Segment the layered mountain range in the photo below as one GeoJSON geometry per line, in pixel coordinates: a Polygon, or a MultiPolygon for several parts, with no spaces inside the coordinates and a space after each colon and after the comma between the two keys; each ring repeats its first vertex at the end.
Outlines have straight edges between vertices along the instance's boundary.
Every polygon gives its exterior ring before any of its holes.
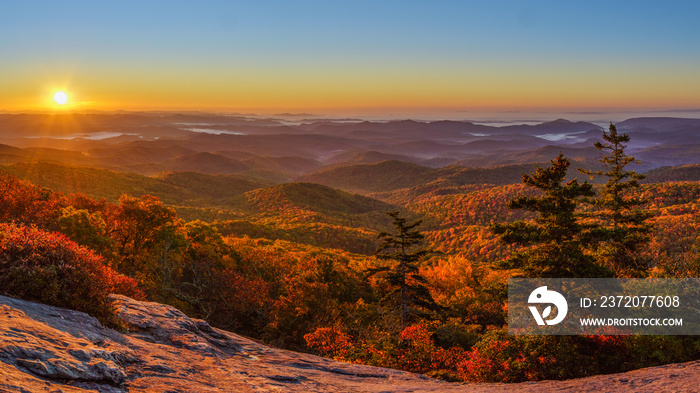
{"type": "MultiPolygon", "coordinates": [[[[586,122],[573,122],[562,119],[531,125],[492,126],[466,121],[438,121],[426,122],[409,120],[374,122],[349,119],[333,120],[326,119],[294,121],[198,113],[182,114],[160,113],[113,113],[103,114],[0,115],[0,164],[33,161],[48,161],[150,175],[172,171],[188,171],[212,174],[237,174],[277,183],[295,180],[302,176],[318,179],[332,172],[335,182],[341,181],[330,168],[374,164],[386,161],[409,163],[400,173],[409,177],[415,171],[428,173],[429,169],[453,166],[479,168],[547,162],[561,152],[582,167],[594,166],[601,153],[592,146],[602,135],[602,126],[586,122]]],[[[617,123],[618,131],[630,134],[631,140],[627,152],[642,162],[637,170],[642,172],[661,167],[696,164],[700,146],[700,119],[664,118],[636,118],[617,123]]]]}

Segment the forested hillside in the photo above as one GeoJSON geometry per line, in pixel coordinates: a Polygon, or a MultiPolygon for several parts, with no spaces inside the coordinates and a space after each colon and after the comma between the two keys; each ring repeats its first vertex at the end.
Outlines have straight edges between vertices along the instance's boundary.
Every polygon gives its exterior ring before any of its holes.
{"type": "MultiPolygon", "coordinates": [[[[529,357],[522,360],[529,368],[511,372],[492,361],[509,362],[510,356],[494,349],[504,345],[517,345],[517,351],[545,356],[533,349],[542,338],[521,342],[502,335],[505,322],[504,285],[507,273],[491,269],[491,262],[508,257],[512,250],[488,230],[490,224],[528,218],[527,214],[507,209],[506,202],[518,194],[534,194],[521,185],[483,186],[443,195],[428,194],[401,205],[387,205],[379,201],[305,183],[258,189],[244,194],[246,207],[255,214],[236,220],[185,223],[157,199],[150,197],[123,197],[114,204],[81,196],[65,196],[4,176],[3,219],[20,225],[38,225],[47,234],[58,230],[88,248],[90,253],[127,276],[133,276],[150,299],[171,303],[216,325],[256,337],[280,346],[300,350],[312,350],[337,358],[467,380],[514,380],[567,377],[613,371],[694,358],[696,353],[687,338],[659,337],[652,343],[645,337],[593,338],[557,344],[571,351],[614,349],[638,354],[626,360],[614,359],[615,368],[586,368],[571,374],[553,374],[546,362],[529,364],[537,358],[529,357]],[[440,314],[405,329],[393,322],[383,300],[388,289],[380,278],[365,279],[365,270],[380,263],[372,255],[377,246],[377,233],[390,227],[390,220],[382,211],[397,208],[425,220],[422,229],[428,245],[445,254],[430,257],[420,270],[434,299],[443,309],[440,314]],[[662,352],[645,352],[660,344],[677,350],[662,352]]],[[[655,262],[652,275],[695,276],[700,272],[697,256],[700,203],[700,185],[694,182],[644,184],[639,195],[649,197],[654,227],[651,244],[643,253],[655,262]]],[[[15,229],[3,228],[3,239],[10,237],[15,229]]],[[[552,357],[546,361],[568,364],[569,360],[552,357]]]]}
{"type": "MultiPolygon", "coordinates": [[[[486,167],[432,166],[399,160],[392,152],[338,156],[349,160],[318,169],[318,157],[304,149],[336,150],[339,144],[358,145],[349,136],[376,132],[373,139],[391,138],[403,130],[418,142],[426,128],[435,131],[434,139],[471,138],[458,123],[421,123],[360,124],[351,132],[339,124],[299,125],[272,145],[281,155],[271,162],[242,153],[224,155],[220,165],[242,163],[265,176],[233,166],[226,174],[174,171],[146,175],[53,161],[20,160],[0,166],[0,241],[4,248],[0,265],[4,293],[91,312],[106,323],[119,324],[104,300],[107,292],[117,292],[175,305],[193,317],[206,319],[209,323],[283,347],[349,361],[408,370],[450,380],[506,382],[577,377],[700,358],[700,345],[694,336],[507,336],[507,279],[536,265],[502,267],[504,262],[533,255],[498,228],[537,228],[540,211],[521,208],[555,194],[559,186],[597,199],[611,189],[606,179],[594,178],[594,184],[584,183],[596,166],[588,147],[580,158],[530,155],[526,163],[486,167]],[[410,249],[403,257],[382,247],[410,233],[410,249]],[[305,141],[287,152],[304,152],[313,161],[282,158],[284,144],[296,139],[305,141]],[[98,297],[86,297],[77,292],[65,296],[77,282],[88,282],[98,297]],[[537,176],[556,171],[558,178],[536,188],[537,176]],[[304,127],[332,134],[298,139],[304,127]],[[408,284],[413,297],[397,297],[401,281],[408,284]],[[55,291],[37,295],[33,289],[49,285],[55,291]],[[283,181],[282,173],[293,174],[296,181],[283,181]],[[19,247],[17,239],[34,239],[19,247]]],[[[637,207],[644,225],[636,238],[643,246],[634,251],[635,270],[625,270],[611,262],[609,250],[580,242],[581,260],[616,276],[697,277],[700,272],[700,188],[693,165],[651,170],[646,179],[625,189],[622,200],[633,197],[645,202],[637,207]]],[[[618,233],[601,219],[610,207],[575,197],[566,215],[596,223],[599,233],[618,233]]],[[[589,124],[558,122],[519,130],[531,137],[555,126],[587,133],[589,124]]],[[[205,134],[189,138],[191,149],[217,145],[222,139],[205,134]]],[[[174,148],[161,158],[171,167],[183,149],[174,148]]],[[[27,150],[7,148],[2,153],[18,158],[27,150]]],[[[218,126],[238,131],[251,125],[232,123],[218,126]]],[[[254,137],[239,146],[262,149],[254,137]]],[[[184,153],[208,160],[214,153],[184,153]]],[[[267,125],[255,125],[267,133],[276,132],[267,125]]],[[[178,159],[185,170],[194,161],[178,159]]],[[[491,135],[508,136],[514,128],[491,135]]],[[[124,154],[125,161],[141,164],[124,154]]]]}

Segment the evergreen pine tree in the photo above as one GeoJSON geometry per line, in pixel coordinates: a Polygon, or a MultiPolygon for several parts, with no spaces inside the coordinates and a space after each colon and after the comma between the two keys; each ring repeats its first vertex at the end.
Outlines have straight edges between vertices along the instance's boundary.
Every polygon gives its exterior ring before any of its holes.
{"type": "Polygon", "coordinates": [[[563,184],[571,162],[560,153],[547,168],[537,168],[535,173],[523,176],[523,183],[542,191],[543,195],[535,197],[521,196],[508,202],[509,209],[523,209],[538,214],[533,222],[519,221],[511,223],[493,225],[490,229],[493,233],[500,235],[502,242],[522,246],[510,258],[495,264],[495,268],[520,269],[526,277],[558,277],[562,278],[577,277],[609,277],[613,273],[595,263],[595,259],[584,252],[589,240],[588,233],[591,228],[581,222],[581,214],[576,210],[581,198],[594,196],[592,185],[586,182],[580,183],[575,179],[563,184]]]}
{"type": "Polygon", "coordinates": [[[642,276],[648,267],[638,256],[640,248],[649,241],[651,226],[645,221],[652,215],[640,207],[646,202],[629,195],[629,191],[639,187],[639,181],[646,176],[638,174],[633,170],[624,170],[627,165],[634,162],[640,164],[634,157],[627,155],[624,150],[631,137],[626,134],[618,134],[615,126],[611,122],[608,133],[603,129],[603,136],[604,142],[596,142],[594,146],[599,150],[608,151],[608,155],[599,160],[603,166],[603,170],[594,171],[579,169],[580,172],[592,176],[603,176],[608,178],[599,198],[593,199],[593,203],[599,210],[593,216],[599,220],[599,227],[593,232],[600,241],[597,254],[600,261],[606,266],[614,270],[619,277],[642,276]]]}
{"type": "Polygon", "coordinates": [[[409,322],[416,316],[427,316],[430,311],[438,308],[427,287],[425,278],[420,275],[418,263],[424,256],[435,252],[425,249],[419,249],[411,252],[412,247],[421,245],[424,237],[416,228],[421,224],[421,220],[408,224],[406,218],[400,217],[398,210],[386,213],[393,218],[393,222],[396,232],[392,233],[383,232],[378,235],[383,240],[376,252],[377,259],[396,261],[394,265],[368,269],[368,276],[382,273],[392,290],[385,296],[384,301],[389,301],[398,306],[402,327],[406,327],[409,322]]]}

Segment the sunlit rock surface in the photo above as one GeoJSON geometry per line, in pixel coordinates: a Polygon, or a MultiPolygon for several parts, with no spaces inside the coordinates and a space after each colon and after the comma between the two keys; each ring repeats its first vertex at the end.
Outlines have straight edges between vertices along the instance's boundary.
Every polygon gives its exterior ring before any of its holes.
{"type": "Polygon", "coordinates": [[[157,303],[141,302],[121,296],[113,296],[120,316],[129,325],[129,331],[123,334],[103,327],[93,318],[83,313],[0,296],[0,392],[294,392],[396,392],[583,391],[696,391],[700,385],[700,362],[695,362],[651,368],[626,373],[593,377],[575,380],[514,384],[455,384],[437,381],[423,376],[394,370],[338,362],[310,355],[272,348],[238,335],[210,327],[206,322],[189,318],[175,308],[157,303]]]}

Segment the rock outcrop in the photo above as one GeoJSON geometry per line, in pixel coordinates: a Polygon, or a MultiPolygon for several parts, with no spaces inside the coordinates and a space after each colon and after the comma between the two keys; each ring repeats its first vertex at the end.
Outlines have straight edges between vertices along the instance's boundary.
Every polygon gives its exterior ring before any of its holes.
{"type": "Polygon", "coordinates": [[[623,374],[599,376],[575,380],[514,384],[455,384],[438,381],[419,375],[388,369],[339,362],[311,355],[271,348],[239,335],[213,328],[201,320],[191,319],[175,308],[157,303],[143,302],[115,295],[113,299],[120,315],[129,328],[125,334],[101,326],[97,320],[83,313],[0,296],[0,392],[295,392],[415,392],[566,391],[696,391],[700,382],[700,361],[639,370],[623,374]]]}

